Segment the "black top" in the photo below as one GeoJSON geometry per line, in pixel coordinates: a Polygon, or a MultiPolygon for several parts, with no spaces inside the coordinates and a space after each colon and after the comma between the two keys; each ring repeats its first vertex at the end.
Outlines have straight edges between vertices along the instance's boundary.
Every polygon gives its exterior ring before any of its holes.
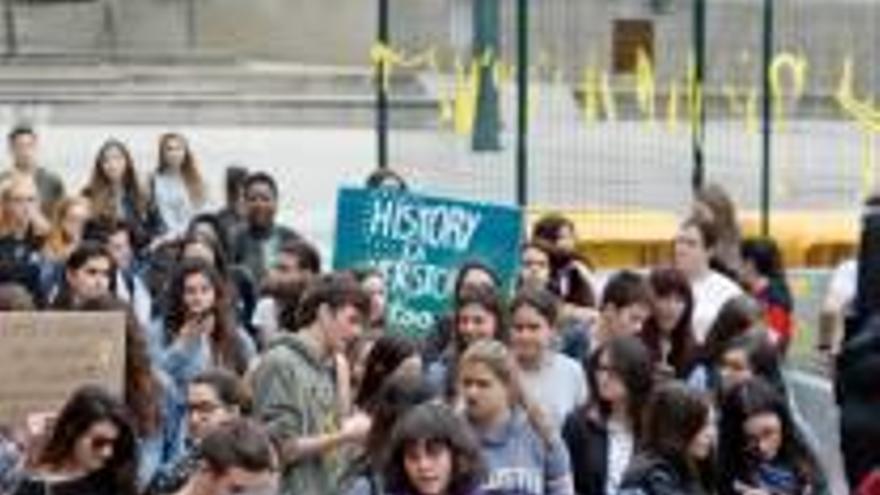
{"type": "Polygon", "coordinates": [[[606,427],[601,421],[588,411],[587,406],[582,406],[573,411],[565,421],[562,432],[563,439],[569,451],[574,481],[575,491],[578,495],[596,495],[604,493],[607,480],[608,460],[608,432],[606,427]]]}
{"type": "Polygon", "coordinates": [[[644,452],[635,457],[624,475],[619,491],[619,495],[705,495],[699,483],[689,474],[684,466],[680,466],[669,460],[649,453],[644,452]]]}
{"type": "Polygon", "coordinates": [[[83,477],[62,481],[52,482],[36,477],[28,477],[18,486],[13,495],[118,495],[111,480],[103,472],[99,471],[83,477]]]}

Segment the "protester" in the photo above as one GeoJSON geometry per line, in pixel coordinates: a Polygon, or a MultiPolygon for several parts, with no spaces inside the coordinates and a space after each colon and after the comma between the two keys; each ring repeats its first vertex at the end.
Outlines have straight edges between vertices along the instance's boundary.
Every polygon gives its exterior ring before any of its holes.
{"type": "Polygon", "coordinates": [[[640,418],[643,407],[649,397],[653,383],[653,368],[648,351],[635,336],[619,336],[611,339],[598,348],[591,358],[588,371],[591,387],[594,391],[590,403],[577,409],[567,417],[563,430],[563,437],[571,457],[576,492],[580,495],[604,494],[615,495],[624,471],[628,465],[640,440],[640,418]]]}
{"type": "Polygon", "coordinates": [[[37,152],[38,138],[33,128],[27,125],[18,125],[10,130],[7,137],[12,160],[12,168],[0,174],[0,183],[14,176],[30,178],[36,186],[39,209],[46,218],[55,211],[57,204],[65,195],[64,184],[56,174],[39,165],[37,152]]]}
{"type": "MultiPolygon", "coordinates": [[[[466,287],[479,286],[491,287],[500,296],[502,283],[497,274],[485,263],[475,260],[471,260],[464,263],[459,267],[453,284],[452,299],[453,308],[459,308],[462,294],[466,287]]],[[[425,345],[425,359],[427,363],[433,363],[445,359],[444,354],[448,354],[450,347],[454,345],[453,341],[456,333],[457,315],[453,309],[453,312],[440,316],[437,320],[435,329],[427,338],[425,345]]]]}
{"type": "Polygon", "coordinates": [[[282,310],[289,305],[296,306],[302,293],[311,281],[320,274],[321,266],[320,254],[313,245],[303,240],[291,240],[282,245],[274,266],[270,268],[262,284],[262,297],[257,301],[251,321],[260,342],[264,346],[281,331],[282,327],[280,323],[282,310]]]}
{"type": "Polygon", "coordinates": [[[639,336],[648,349],[659,374],[684,379],[690,374],[697,358],[697,346],[691,327],[691,321],[694,303],[689,282],[682,272],[674,268],[657,268],[651,271],[648,279],[652,294],[652,312],[639,336]]]}
{"type": "Polygon", "coordinates": [[[829,493],[820,464],[796,426],[784,396],[772,385],[760,379],[750,379],[736,385],[725,394],[721,405],[719,439],[720,468],[719,493],[725,495],[757,494],[790,495],[817,494],[829,493]]]}
{"type": "Polygon", "coordinates": [[[498,294],[492,285],[480,284],[466,284],[462,288],[456,301],[453,318],[454,324],[451,341],[439,358],[427,367],[427,379],[438,395],[451,399],[455,396],[456,368],[461,355],[472,343],[486,339],[498,340],[505,343],[510,340],[506,323],[506,312],[498,294]]]}
{"type": "Polygon", "coordinates": [[[685,274],[690,282],[694,300],[694,309],[692,319],[692,326],[697,343],[703,343],[723,304],[729,299],[741,294],[742,290],[733,281],[722,274],[710,268],[710,259],[718,241],[718,234],[713,224],[698,217],[691,217],[682,223],[675,238],[674,245],[674,256],[675,266],[685,274]]]}
{"type": "Polygon", "coordinates": [[[125,381],[124,398],[138,442],[138,486],[140,490],[151,483],[161,465],[173,462],[183,453],[184,432],[182,423],[184,414],[182,398],[178,389],[167,375],[151,364],[143,331],[130,306],[110,295],[84,300],[75,310],[90,312],[122,312],[125,319],[125,381]]]}
{"type": "Polygon", "coordinates": [[[446,404],[426,403],[411,409],[396,425],[390,440],[389,453],[385,468],[385,477],[389,493],[396,495],[478,495],[485,467],[477,441],[465,423],[446,404]]]}
{"type": "Polygon", "coordinates": [[[274,450],[271,440],[262,427],[248,419],[238,418],[221,425],[209,433],[201,443],[200,451],[202,460],[198,469],[180,491],[175,495],[215,495],[238,494],[271,495],[278,493],[278,456],[274,450]]]}
{"type": "Polygon", "coordinates": [[[378,336],[385,334],[387,301],[386,281],[381,272],[373,269],[359,270],[356,274],[363,289],[369,298],[370,302],[370,312],[368,318],[368,332],[378,336]]]}
{"type": "Polygon", "coordinates": [[[559,302],[558,298],[547,290],[522,289],[513,299],[510,309],[512,317],[511,348],[521,371],[521,377],[525,393],[536,403],[542,407],[546,417],[553,428],[560,429],[567,414],[587,401],[586,379],[581,365],[572,359],[552,349],[552,341],[558,316],[559,302]]]}
{"type": "Polygon", "coordinates": [[[236,375],[224,369],[210,369],[195,376],[189,383],[186,393],[186,425],[188,434],[185,451],[177,459],[162,466],[153,479],[147,492],[154,495],[169,494],[181,489],[196,472],[202,459],[201,443],[208,434],[223,424],[240,417],[246,409],[248,400],[242,383],[236,375]]]}
{"type": "Polygon", "coordinates": [[[169,305],[162,319],[151,325],[150,340],[151,353],[179,387],[184,388],[192,377],[205,370],[217,366],[222,367],[240,375],[244,374],[256,354],[254,343],[242,328],[236,326],[227,297],[226,287],[218,272],[201,260],[187,260],[179,266],[169,285],[169,305]]]}
{"type": "Polygon", "coordinates": [[[100,148],[96,157],[90,179],[81,194],[90,200],[92,215],[98,218],[105,217],[125,220],[132,228],[135,239],[135,244],[137,251],[147,245],[156,233],[159,227],[155,213],[152,209],[150,197],[143,187],[138,177],[132,156],[125,144],[115,139],[108,139],[100,148]]]}
{"type": "Polygon", "coordinates": [[[168,234],[175,235],[182,234],[188,227],[191,220],[197,212],[205,206],[206,198],[206,190],[197,161],[185,137],[177,133],[166,133],[159,138],[158,165],[150,181],[151,192],[163,230],[168,234]]]}
{"type": "Polygon", "coordinates": [[[417,343],[405,337],[393,335],[385,335],[376,340],[369,353],[366,360],[363,377],[355,395],[354,404],[359,410],[366,411],[371,409],[371,404],[376,398],[377,393],[387,381],[396,376],[403,376],[422,377],[422,362],[417,343]]]}
{"type": "Polygon", "coordinates": [[[465,352],[459,365],[457,383],[464,405],[465,416],[477,435],[488,467],[488,476],[481,488],[488,494],[515,493],[525,495],[570,495],[574,493],[569,457],[564,445],[555,429],[547,422],[541,409],[528,398],[524,390],[517,364],[513,356],[502,343],[492,340],[482,340],[472,344],[465,352]]]}
{"type": "Polygon", "coordinates": [[[391,434],[399,418],[412,408],[418,405],[433,400],[431,387],[419,376],[396,374],[387,379],[366,405],[365,412],[370,416],[371,426],[359,454],[351,461],[344,471],[340,484],[345,495],[372,495],[385,493],[386,484],[382,472],[382,464],[387,456],[391,434]]]}
{"type": "Polygon", "coordinates": [[[318,278],[304,296],[299,309],[296,333],[279,335],[270,345],[251,375],[255,414],[267,427],[278,449],[283,475],[281,494],[288,495],[307,493],[338,493],[338,480],[333,461],[339,457],[341,447],[362,441],[369,428],[370,420],[364,413],[356,413],[340,422],[338,397],[332,369],[336,356],[343,352],[348,342],[361,332],[369,303],[356,281],[348,275],[334,274],[318,278]]]}
{"type": "Polygon", "coordinates": [[[712,183],[701,186],[696,190],[693,206],[693,214],[697,217],[709,222],[718,236],[712,250],[710,263],[713,269],[735,281],[739,277],[741,266],[740,248],[741,236],[734,202],[726,190],[718,184],[712,183]]]}
{"type": "Polygon", "coordinates": [[[86,300],[109,295],[115,291],[115,266],[112,256],[101,244],[94,241],[84,241],[69,255],[64,267],[64,274],[51,300],[51,308],[69,310],[79,306],[86,300]]]}
{"type": "Polygon", "coordinates": [[[278,205],[278,189],[274,178],[264,172],[256,172],[247,177],[245,184],[246,218],[245,225],[237,234],[232,244],[232,258],[234,262],[247,268],[257,283],[261,283],[267,270],[276,264],[281,247],[285,242],[300,239],[299,234],[289,228],[276,223],[276,216],[278,205]]]}
{"type": "Polygon", "coordinates": [[[72,250],[82,241],[86,224],[90,217],[90,205],[88,200],[80,196],[63,198],[58,204],[54,213],[52,225],[43,248],[44,257],[50,261],[63,263],[72,250]]]}
{"type": "Polygon", "coordinates": [[[590,321],[594,315],[589,309],[595,306],[596,298],[591,263],[576,250],[577,237],[574,224],[570,219],[558,214],[549,214],[542,217],[533,225],[531,241],[541,241],[552,247],[551,270],[551,278],[554,290],[566,304],[565,315],[590,321]]]}
{"type": "Polygon", "coordinates": [[[670,382],[659,386],[648,403],[643,419],[641,434],[642,442],[639,450],[624,474],[618,493],[622,495],[700,495],[713,492],[713,475],[709,466],[713,450],[715,431],[710,407],[698,393],[676,382],[670,382]]]}
{"type": "Polygon", "coordinates": [[[216,214],[221,233],[224,239],[224,245],[228,246],[232,246],[236,234],[238,230],[243,223],[246,215],[246,207],[244,189],[244,185],[248,175],[248,171],[244,166],[232,165],[226,168],[225,175],[225,205],[216,214]]]}
{"type": "Polygon", "coordinates": [[[520,264],[521,268],[518,280],[518,287],[542,288],[549,290],[553,290],[554,286],[551,279],[551,274],[552,246],[541,240],[533,240],[524,244],[521,251],[520,264]]]}
{"type": "Polygon", "coordinates": [[[597,346],[615,336],[626,335],[636,335],[640,333],[643,325],[651,313],[651,297],[650,288],[643,276],[631,271],[623,270],[612,275],[605,285],[602,295],[599,317],[596,326],[592,332],[593,344],[597,346]]]}
{"type": "Polygon", "coordinates": [[[40,304],[44,301],[44,291],[41,285],[41,262],[40,250],[49,227],[38,210],[37,190],[33,180],[25,176],[15,176],[0,183],[0,281],[20,284],[30,292],[32,298],[40,304]]]}
{"type": "Polygon", "coordinates": [[[763,310],[763,320],[782,355],[786,354],[794,332],[793,311],[793,300],[787,283],[780,253],[774,240],[767,238],[745,239],[741,247],[742,267],[740,276],[747,289],[760,304],[763,310]]]}
{"type": "Polygon", "coordinates": [[[136,451],[136,437],[125,407],[119,400],[102,389],[94,386],[84,386],[73,393],[59,413],[47,442],[36,459],[36,463],[15,491],[13,495],[44,495],[48,493],[55,495],[136,495],[137,466],[136,451]]]}

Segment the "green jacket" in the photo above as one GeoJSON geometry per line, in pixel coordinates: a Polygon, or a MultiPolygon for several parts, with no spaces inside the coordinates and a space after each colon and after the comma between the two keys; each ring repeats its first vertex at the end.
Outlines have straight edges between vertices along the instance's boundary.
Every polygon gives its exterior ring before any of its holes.
{"type": "MultiPolygon", "coordinates": [[[[283,334],[271,343],[253,373],[252,378],[255,417],[266,425],[270,435],[277,443],[286,442],[299,437],[309,437],[338,431],[339,422],[336,390],[331,368],[307,346],[299,335],[283,334]]],[[[337,454],[329,453],[282,466],[282,486],[281,495],[329,495],[337,492],[338,470],[337,454]]]]}

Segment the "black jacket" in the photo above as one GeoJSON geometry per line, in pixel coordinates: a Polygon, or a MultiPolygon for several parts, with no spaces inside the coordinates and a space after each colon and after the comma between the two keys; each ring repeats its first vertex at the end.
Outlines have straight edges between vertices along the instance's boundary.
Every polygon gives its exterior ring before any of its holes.
{"type": "Polygon", "coordinates": [[[696,480],[689,474],[684,466],[678,466],[671,461],[649,453],[641,453],[635,457],[624,475],[618,495],[704,495],[704,491],[696,480]]]}
{"type": "Polygon", "coordinates": [[[578,408],[569,415],[564,424],[562,432],[563,439],[569,451],[574,481],[575,491],[578,495],[598,495],[604,493],[607,479],[608,459],[608,432],[606,426],[599,420],[589,413],[586,405],[578,408]]]}

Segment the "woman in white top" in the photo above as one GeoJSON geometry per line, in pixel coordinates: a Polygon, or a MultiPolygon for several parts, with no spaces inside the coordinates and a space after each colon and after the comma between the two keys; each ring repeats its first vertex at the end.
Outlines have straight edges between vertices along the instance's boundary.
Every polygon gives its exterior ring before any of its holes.
{"type": "Polygon", "coordinates": [[[194,215],[200,211],[205,203],[205,186],[196,159],[183,135],[172,133],[166,133],[159,138],[159,159],[157,169],[151,180],[153,198],[166,233],[179,234],[185,231],[194,215]]]}

